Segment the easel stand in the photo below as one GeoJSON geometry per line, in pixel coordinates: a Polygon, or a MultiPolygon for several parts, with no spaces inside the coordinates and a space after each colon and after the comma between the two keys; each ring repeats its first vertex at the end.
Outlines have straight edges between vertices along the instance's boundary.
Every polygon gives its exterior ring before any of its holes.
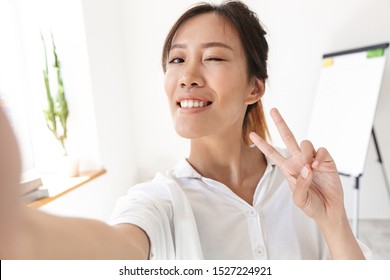
{"type": "MultiPolygon", "coordinates": [[[[359,213],[359,197],[360,179],[363,174],[359,174],[359,175],[355,177],[354,199],[353,211],[352,230],[356,237],[358,237],[358,233],[359,213]]],[[[379,147],[375,133],[374,128],[372,130],[372,134],[375,148],[378,158],[378,162],[379,162],[381,166],[387,192],[390,201],[390,190],[389,183],[384,166],[381,155],[379,147]]],[[[352,175],[342,173],[338,173],[341,175],[350,177],[352,175]]]]}
{"type": "Polygon", "coordinates": [[[373,127],[372,132],[372,134],[374,142],[374,146],[375,146],[378,157],[378,161],[381,165],[382,171],[384,177],[387,193],[390,201],[390,186],[386,171],[384,165],[379,148],[379,147],[375,133],[373,127]]]}
{"type": "Polygon", "coordinates": [[[360,200],[359,191],[359,186],[360,188],[359,182],[362,175],[361,173],[360,175],[355,178],[354,198],[353,214],[352,229],[356,237],[358,237],[358,233],[359,215],[359,198],[360,200]]]}

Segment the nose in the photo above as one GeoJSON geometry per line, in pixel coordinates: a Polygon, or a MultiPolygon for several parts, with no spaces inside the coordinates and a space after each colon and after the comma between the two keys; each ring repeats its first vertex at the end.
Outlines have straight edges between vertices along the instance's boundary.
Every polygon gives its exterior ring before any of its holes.
{"type": "Polygon", "coordinates": [[[180,86],[184,88],[187,87],[200,87],[204,85],[204,81],[201,69],[201,65],[195,62],[187,62],[183,70],[181,78],[179,82],[180,82],[180,86]]]}

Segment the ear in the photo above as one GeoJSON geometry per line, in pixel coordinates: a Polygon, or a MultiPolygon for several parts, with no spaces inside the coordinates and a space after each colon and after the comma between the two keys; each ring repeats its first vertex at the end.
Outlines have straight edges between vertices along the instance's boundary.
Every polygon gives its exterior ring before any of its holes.
{"type": "Polygon", "coordinates": [[[265,92],[265,81],[255,77],[251,79],[251,90],[248,95],[246,99],[246,104],[250,105],[255,103],[261,99],[265,92]]]}
{"type": "Polygon", "coordinates": [[[255,77],[254,76],[251,80],[251,88],[249,93],[245,101],[245,104],[249,104],[247,105],[253,104],[260,100],[260,98],[264,95],[265,89],[265,81],[255,77]]]}

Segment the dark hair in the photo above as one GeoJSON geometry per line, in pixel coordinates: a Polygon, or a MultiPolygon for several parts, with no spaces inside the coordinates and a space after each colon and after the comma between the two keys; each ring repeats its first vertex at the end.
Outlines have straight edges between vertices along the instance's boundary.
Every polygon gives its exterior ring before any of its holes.
{"type": "MultiPolygon", "coordinates": [[[[236,29],[243,46],[247,61],[248,73],[249,78],[255,77],[265,82],[268,77],[267,70],[268,44],[265,38],[266,33],[261,24],[256,14],[252,11],[243,3],[239,1],[225,1],[218,5],[202,2],[187,10],[175,23],[168,34],[165,41],[162,54],[162,63],[163,71],[166,72],[167,62],[173,39],[178,30],[186,21],[195,16],[207,13],[215,13],[222,16],[230,22],[236,29]]],[[[269,132],[267,126],[261,101],[260,99],[258,102],[248,105],[243,124],[243,139],[245,143],[250,144],[249,134],[252,130],[264,138],[269,137],[269,132]]]]}

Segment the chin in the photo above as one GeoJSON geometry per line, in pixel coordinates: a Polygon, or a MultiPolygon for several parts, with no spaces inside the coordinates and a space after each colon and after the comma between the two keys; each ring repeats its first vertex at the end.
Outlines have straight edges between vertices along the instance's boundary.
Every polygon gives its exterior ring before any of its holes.
{"type": "Polygon", "coordinates": [[[191,139],[195,139],[201,137],[197,135],[195,135],[197,134],[189,131],[180,131],[176,129],[176,132],[180,137],[191,140],[191,139]]]}
{"type": "Polygon", "coordinates": [[[180,128],[175,126],[175,130],[178,135],[183,138],[191,140],[191,139],[195,139],[203,137],[207,135],[204,131],[200,131],[196,129],[188,127],[182,127],[180,128]]]}

